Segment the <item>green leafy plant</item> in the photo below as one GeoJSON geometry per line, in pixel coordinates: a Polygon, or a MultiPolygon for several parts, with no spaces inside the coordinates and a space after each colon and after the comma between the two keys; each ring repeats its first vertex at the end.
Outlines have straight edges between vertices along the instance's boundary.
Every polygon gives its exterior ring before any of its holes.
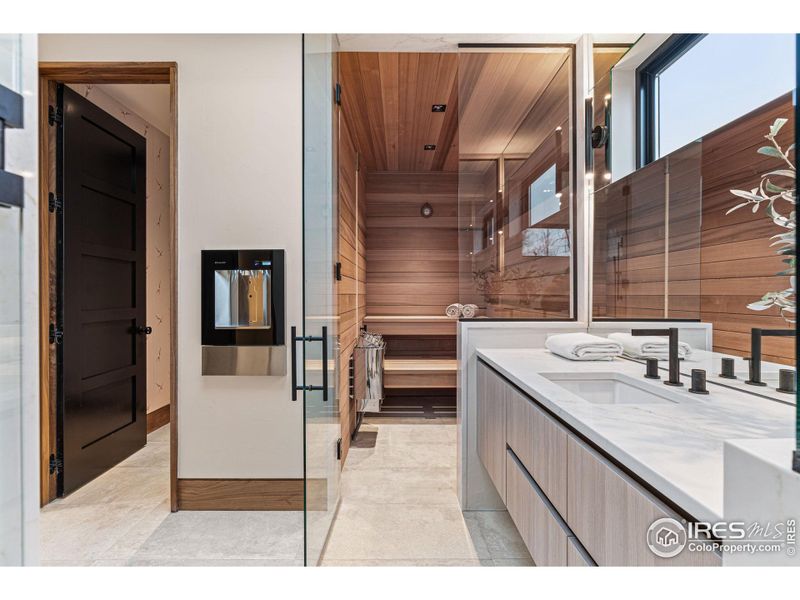
{"type": "Polygon", "coordinates": [[[759,186],[749,191],[731,189],[731,193],[745,201],[728,210],[727,214],[749,206],[754,214],[764,205],[766,216],[785,231],[770,237],[772,247],[777,247],[776,253],[784,257],[783,262],[787,267],[776,275],[789,277],[789,287],[783,290],[768,292],[759,300],[748,305],[749,309],[759,311],[766,310],[774,306],[779,308],[781,316],[788,322],[794,323],[796,311],[796,278],[795,274],[796,260],[795,244],[797,192],[796,187],[796,168],[789,155],[796,150],[794,142],[784,151],[776,140],[777,134],[788,121],[784,118],[777,118],[765,138],[772,144],[758,149],[757,153],[778,159],[787,166],[762,174],[759,186]]]}

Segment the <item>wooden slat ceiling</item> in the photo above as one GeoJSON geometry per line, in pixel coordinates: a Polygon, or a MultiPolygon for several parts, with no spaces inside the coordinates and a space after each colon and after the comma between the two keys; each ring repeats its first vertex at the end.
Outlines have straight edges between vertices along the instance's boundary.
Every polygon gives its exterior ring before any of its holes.
{"type": "Polygon", "coordinates": [[[458,171],[459,156],[496,156],[502,153],[534,104],[569,56],[567,48],[552,48],[545,52],[399,53],[344,52],[339,54],[339,63],[343,110],[351,123],[366,169],[371,172],[380,171],[414,172],[427,171],[458,171]],[[447,104],[446,113],[432,113],[432,104],[447,104]],[[436,144],[435,151],[424,151],[425,144],[436,144]],[[459,115],[459,98],[463,104],[459,115]]]}

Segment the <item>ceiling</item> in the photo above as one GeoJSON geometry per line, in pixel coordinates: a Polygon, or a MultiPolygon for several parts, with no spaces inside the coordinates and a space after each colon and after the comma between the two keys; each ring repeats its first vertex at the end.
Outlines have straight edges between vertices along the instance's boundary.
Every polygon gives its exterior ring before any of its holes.
{"type": "Polygon", "coordinates": [[[339,63],[343,113],[347,119],[368,171],[459,171],[459,156],[476,158],[497,156],[507,150],[513,138],[517,153],[535,149],[536,138],[549,134],[554,126],[551,114],[563,106],[563,98],[568,98],[568,77],[555,78],[557,74],[568,70],[569,49],[555,47],[502,52],[490,51],[464,51],[457,53],[413,52],[339,52],[339,63]],[[557,91],[550,90],[546,117],[542,116],[539,127],[526,127],[525,139],[515,137],[534,105],[543,98],[545,90],[556,80],[560,83],[557,91]],[[445,113],[432,113],[433,104],[447,104],[445,113]],[[424,150],[426,144],[435,144],[435,150],[424,150]]]}
{"type": "Polygon", "coordinates": [[[169,135],[171,127],[170,102],[170,84],[92,84],[95,88],[101,90],[118,101],[132,111],[164,133],[169,135]]]}
{"type": "MultiPolygon", "coordinates": [[[[339,43],[339,51],[346,52],[457,52],[459,44],[510,44],[514,43],[539,44],[575,44],[582,34],[576,33],[554,34],[470,34],[466,33],[394,34],[341,34],[337,35],[339,43]]],[[[592,34],[593,42],[599,44],[622,43],[634,43],[642,34],[618,33],[592,34]]]]}

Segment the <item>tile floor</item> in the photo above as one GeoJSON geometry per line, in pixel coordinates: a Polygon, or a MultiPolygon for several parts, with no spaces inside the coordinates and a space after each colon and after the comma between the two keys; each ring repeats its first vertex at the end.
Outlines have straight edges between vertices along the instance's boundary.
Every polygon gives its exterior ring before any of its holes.
{"type": "MultiPolygon", "coordinates": [[[[375,447],[352,447],[341,479],[341,503],[321,562],[323,566],[379,565],[505,566],[533,564],[506,512],[460,512],[455,490],[456,424],[424,423],[365,423],[361,429],[375,433],[375,447]]],[[[192,565],[267,566],[302,565],[303,548],[302,512],[169,512],[169,426],[148,435],[148,446],[67,498],[51,503],[41,511],[41,563],[50,566],[192,565]]]]}
{"type": "Polygon", "coordinates": [[[376,435],[374,447],[351,447],[341,478],[341,503],[321,562],[322,566],[368,565],[467,566],[491,566],[532,565],[531,558],[506,512],[461,512],[456,493],[456,425],[438,422],[410,423],[377,421],[362,425],[362,432],[376,435]]]}
{"type": "Polygon", "coordinates": [[[265,566],[302,565],[303,547],[302,512],[219,512],[189,511],[171,513],[169,509],[169,427],[165,426],[149,435],[147,446],[106,473],[66,498],[49,504],[41,510],[41,564],[48,566],[194,565],[265,566]]]}

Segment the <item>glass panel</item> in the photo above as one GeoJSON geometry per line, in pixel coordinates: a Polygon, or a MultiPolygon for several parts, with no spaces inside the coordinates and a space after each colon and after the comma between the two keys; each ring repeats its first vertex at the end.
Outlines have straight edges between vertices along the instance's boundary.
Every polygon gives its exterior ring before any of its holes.
{"type": "MultiPolygon", "coordinates": [[[[786,401],[788,394],[778,391],[778,370],[796,365],[793,336],[763,336],[761,354],[762,386],[745,385],[752,365],[743,359],[753,354],[751,329],[794,330],[795,267],[792,255],[783,252],[777,236],[793,236],[796,199],[794,168],[795,110],[792,93],[771,91],[776,96],[761,98],[764,103],[745,113],[730,114],[730,121],[624,178],[609,183],[594,170],[593,215],[593,318],[645,318],[698,319],[713,326],[713,352],[698,351],[680,365],[686,374],[694,367],[705,369],[710,380],[786,401]],[[722,357],[734,357],[735,380],[718,378],[722,357]],[[767,196],[776,197],[772,211],[768,207],[767,196]]],[[[783,55],[783,68],[794,69],[794,57],[783,55]]],[[[744,106],[745,99],[726,99],[726,106],[744,106]]],[[[691,109],[708,114],[715,112],[701,104],[691,109]]],[[[605,88],[592,97],[608,93],[605,88]]],[[[740,36],[742,42],[752,36],[740,36]]]]}
{"type": "Polygon", "coordinates": [[[334,288],[335,237],[337,217],[334,191],[336,187],[335,171],[333,100],[335,57],[334,36],[326,34],[304,35],[304,188],[303,203],[304,225],[304,312],[303,335],[315,338],[304,343],[304,373],[299,380],[315,389],[304,391],[305,475],[306,565],[317,565],[332,522],[339,494],[339,466],[336,454],[336,443],[341,434],[334,390],[336,357],[334,340],[337,334],[334,288]]]}
{"type": "Polygon", "coordinates": [[[573,271],[573,110],[573,60],[570,48],[543,48],[459,52],[459,303],[477,305],[479,317],[534,319],[568,319],[574,316],[573,271]]]}
{"type": "MultiPolygon", "coordinates": [[[[0,197],[0,297],[0,565],[22,565],[23,532],[22,527],[22,399],[21,376],[21,209],[4,206],[0,197]]],[[[0,38],[0,84],[15,91],[20,91],[19,73],[21,65],[20,54],[21,44],[19,35],[2,34],[0,38]]],[[[4,149],[0,143],[0,151],[10,152],[8,148],[4,149]]]]}
{"type": "Polygon", "coordinates": [[[21,412],[21,349],[20,262],[21,212],[19,208],[8,208],[0,206],[0,281],[2,285],[2,295],[0,299],[0,565],[22,564],[22,533],[21,412]]]}
{"type": "Polygon", "coordinates": [[[21,38],[20,34],[10,34],[0,33],[0,84],[18,93],[21,93],[21,38]]]}

